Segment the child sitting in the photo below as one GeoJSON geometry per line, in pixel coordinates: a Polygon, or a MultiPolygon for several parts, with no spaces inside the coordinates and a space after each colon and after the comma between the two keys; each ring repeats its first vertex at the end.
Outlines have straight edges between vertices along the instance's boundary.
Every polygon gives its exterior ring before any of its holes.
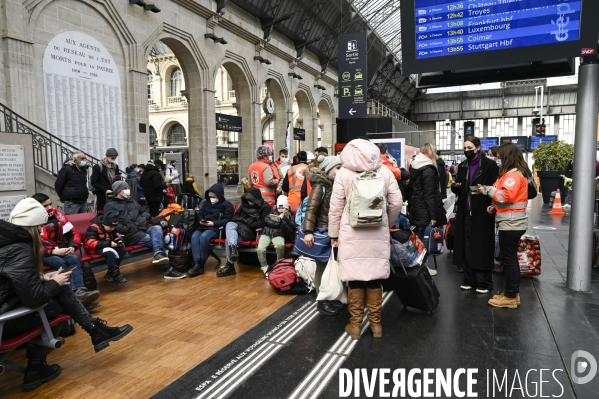
{"type": "Polygon", "coordinates": [[[289,208],[287,196],[278,196],[277,203],[277,208],[270,213],[264,220],[265,225],[262,231],[257,250],[258,258],[261,265],[261,269],[266,275],[268,267],[266,255],[266,250],[272,241],[276,251],[277,260],[284,257],[285,245],[286,241],[295,242],[297,229],[289,208]]]}
{"type": "Polygon", "coordinates": [[[165,176],[165,181],[167,185],[166,194],[167,199],[169,204],[172,204],[176,202],[176,193],[172,185],[172,181],[173,179],[169,176],[165,176]]]}
{"type": "Polygon", "coordinates": [[[121,236],[116,230],[118,223],[119,211],[112,210],[103,215],[99,215],[91,220],[92,224],[87,228],[84,246],[85,251],[88,255],[99,254],[103,255],[107,263],[108,269],[105,279],[110,282],[114,282],[120,286],[128,281],[120,273],[120,265],[126,254],[126,250],[121,236]]]}

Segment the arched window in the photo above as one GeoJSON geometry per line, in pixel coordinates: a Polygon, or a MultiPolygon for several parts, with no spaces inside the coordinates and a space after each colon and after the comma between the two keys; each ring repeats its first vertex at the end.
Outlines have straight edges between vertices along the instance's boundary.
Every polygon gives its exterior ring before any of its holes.
{"type": "Polygon", "coordinates": [[[274,141],[274,130],[275,124],[273,119],[269,119],[264,125],[263,127],[262,134],[262,138],[263,142],[270,141],[274,141]]]}
{"type": "Polygon", "coordinates": [[[168,133],[167,144],[168,146],[183,145],[187,145],[186,135],[185,128],[181,124],[177,123],[170,128],[168,133]]]}
{"type": "Polygon", "coordinates": [[[149,131],[149,144],[150,146],[154,146],[158,144],[157,139],[157,134],[155,128],[152,126],[150,126],[149,131]]]}
{"type": "Polygon", "coordinates": [[[170,79],[170,96],[172,97],[181,96],[180,92],[182,89],[182,74],[181,69],[177,68],[172,71],[170,79]]]}
{"type": "Polygon", "coordinates": [[[152,73],[148,71],[147,76],[147,89],[148,99],[153,99],[154,95],[153,90],[153,75],[152,73]]]}

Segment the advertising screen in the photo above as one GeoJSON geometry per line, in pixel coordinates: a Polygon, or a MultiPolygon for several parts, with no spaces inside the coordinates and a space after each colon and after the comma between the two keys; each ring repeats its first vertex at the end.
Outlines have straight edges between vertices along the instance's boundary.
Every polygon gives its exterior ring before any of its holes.
{"type": "Polygon", "coordinates": [[[557,141],[557,136],[533,137],[535,136],[529,138],[529,143],[528,150],[531,151],[537,148],[540,143],[545,142],[552,142],[557,141]]]}

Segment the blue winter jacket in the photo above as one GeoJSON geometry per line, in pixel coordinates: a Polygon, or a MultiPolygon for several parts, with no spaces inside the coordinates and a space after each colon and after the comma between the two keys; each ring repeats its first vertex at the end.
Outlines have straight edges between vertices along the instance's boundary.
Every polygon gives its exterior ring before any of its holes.
{"type": "Polygon", "coordinates": [[[218,230],[221,226],[225,226],[231,219],[233,215],[233,207],[231,203],[224,198],[224,189],[221,183],[217,183],[210,187],[205,193],[205,200],[197,214],[197,230],[210,230],[218,232],[218,230]],[[212,204],[209,198],[209,193],[212,192],[217,195],[219,202],[212,204]],[[214,226],[202,226],[199,222],[203,220],[214,222],[214,226]]]}

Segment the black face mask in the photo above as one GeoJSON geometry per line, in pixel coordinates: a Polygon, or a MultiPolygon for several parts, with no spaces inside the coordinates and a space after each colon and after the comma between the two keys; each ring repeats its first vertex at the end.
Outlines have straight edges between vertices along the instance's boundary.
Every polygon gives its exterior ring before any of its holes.
{"type": "Polygon", "coordinates": [[[476,154],[474,150],[465,150],[464,153],[467,159],[471,160],[472,159],[476,156],[476,154]]]}

